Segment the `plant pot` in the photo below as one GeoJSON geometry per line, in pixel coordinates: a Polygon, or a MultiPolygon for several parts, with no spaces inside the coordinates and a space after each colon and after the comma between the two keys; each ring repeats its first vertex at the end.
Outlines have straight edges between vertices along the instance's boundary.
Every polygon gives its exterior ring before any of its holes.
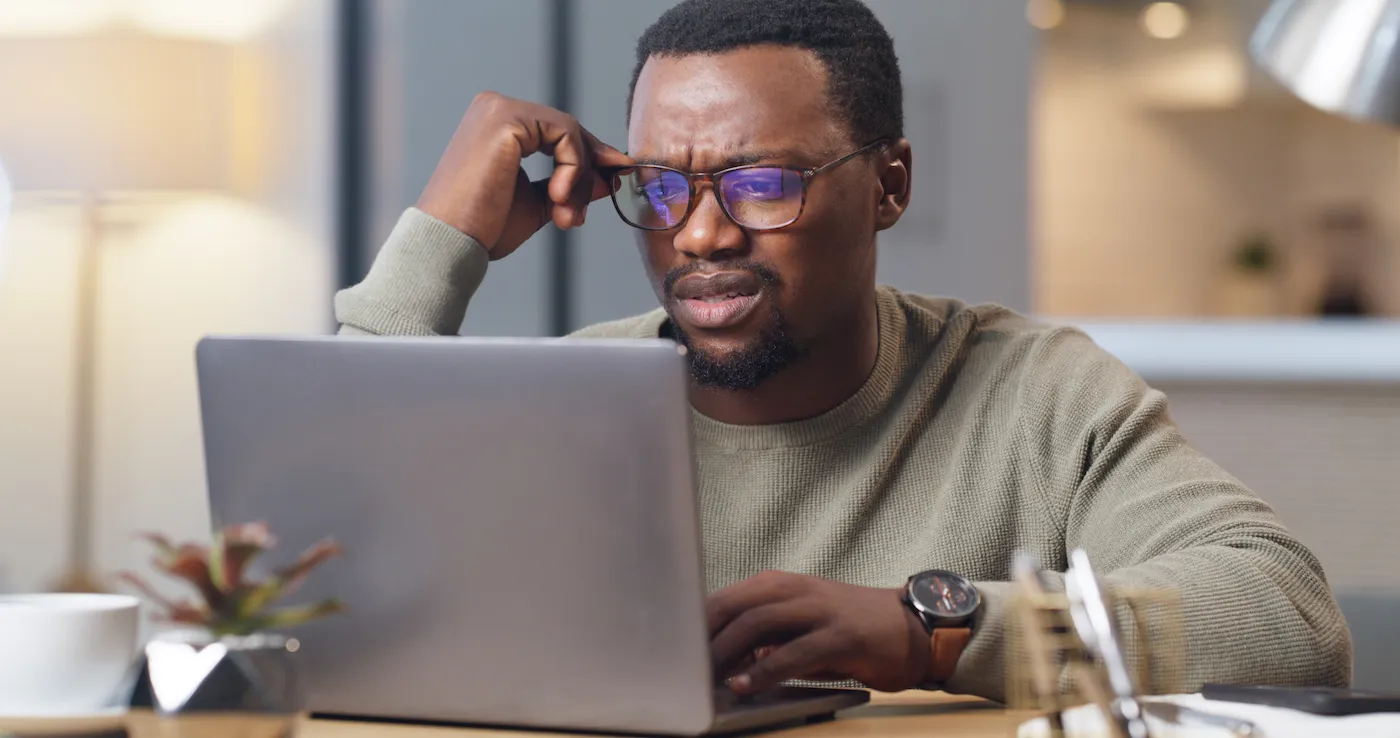
{"type": "Polygon", "coordinates": [[[1276,317],[1285,313],[1283,295],[1279,281],[1270,273],[1241,272],[1236,270],[1225,274],[1218,282],[1213,313],[1218,316],[1230,318],[1259,318],[1276,317]]]}
{"type": "Polygon", "coordinates": [[[212,738],[291,738],[305,713],[305,701],[295,656],[297,641],[273,634],[215,638],[203,632],[161,634],[148,643],[144,651],[145,666],[136,693],[147,697],[152,711],[143,715],[133,715],[132,738],[196,736],[212,738]]]}

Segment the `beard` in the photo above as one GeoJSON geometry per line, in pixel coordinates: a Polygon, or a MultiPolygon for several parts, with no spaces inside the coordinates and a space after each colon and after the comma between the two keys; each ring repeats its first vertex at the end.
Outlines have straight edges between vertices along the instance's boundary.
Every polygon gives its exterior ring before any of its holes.
{"type": "MultiPolygon", "coordinates": [[[[800,358],[801,352],[787,330],[785,317],[779,308],[773,303],[770,322],[753,341],[739,349],[720,353],[708,351],[697,345],[671,314],[670,327],[672,337],[686,349],[686,357],[692,378],[699,386],[724,390],[751,390],[800,358]]],[[[769,290],[778,283],[777,274],[764,264],[752,260],[726,265],[730,269],[746,271],[756,275],[769,290]]],[[[693,264],[668,271],[663,286],[668,316],[674,299],[672,294],[675,283],[681,278],[699,270],[693,264]]]]}
{"type": "Polygon", "coordinates": [[[772,312],[773,321],[758,337],[740,349],[719,354],[697,347],[690,336],[672,320],[671,327],[674,337],[686,350],[686,357],[692,378],[701,386],[725,390],[746,390],[753,389],[795,361],[801,354],[787,332],[781,312],[775,308],[772,312]]]}

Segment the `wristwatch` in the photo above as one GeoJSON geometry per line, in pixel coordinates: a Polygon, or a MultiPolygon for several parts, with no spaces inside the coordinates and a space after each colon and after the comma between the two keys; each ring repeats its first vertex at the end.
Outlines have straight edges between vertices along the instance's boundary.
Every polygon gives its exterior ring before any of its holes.
{"type": "Polygon", "coordinates": [[[928,671],[925,676],[925,684],[935,686],[947,681],[954,673],[959,657],[971,638],[982,603],[980,592],[965,578],[952,572],[941,570],[929,570],[914,575],[907,580],[903,600],[924,625],[930,636],[931,657],[928,671]]]}

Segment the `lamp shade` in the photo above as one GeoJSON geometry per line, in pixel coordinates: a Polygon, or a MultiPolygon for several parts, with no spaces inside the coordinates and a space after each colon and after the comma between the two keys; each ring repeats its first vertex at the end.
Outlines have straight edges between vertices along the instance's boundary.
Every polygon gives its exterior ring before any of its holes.
{"type": "Polygon", "coordinates": [[[126,33],[113,33],[53,38],[6,38],[0,47],[0,149],[14,189],[117,190],[146,189],[218,189],[226,184],[230,173],[229,47],[209,42],[126,33]]]}
{"type": "Polygon", "coordinates": [[[1256,27],[1250,42],[1250,51],[1256,62],[1300,99],[1323,110],[1356,119],[1400,125],[1400,0],[1274,0],[1256,27]]]}

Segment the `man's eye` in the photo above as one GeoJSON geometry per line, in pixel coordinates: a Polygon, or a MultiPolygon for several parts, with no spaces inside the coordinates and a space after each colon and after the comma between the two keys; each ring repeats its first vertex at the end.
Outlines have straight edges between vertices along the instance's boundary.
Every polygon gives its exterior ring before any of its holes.
{"type": "Polygon", "coordinates": [[[674,202],[684,198],[688,194],[686,190],[667,186],[662,184],[650,184],[643,187],[643,192],[648,199],[653,201],[670,202],[674,202]]]}
{"type": "Polygon", "coordinates": [[[732,190],[735,194],[743,197],[755,199],[779,199],[784,197],[784,188],[782,182],[778,180],[760,180],[756,181],[743,181],[734,186],[732,190]]]}

